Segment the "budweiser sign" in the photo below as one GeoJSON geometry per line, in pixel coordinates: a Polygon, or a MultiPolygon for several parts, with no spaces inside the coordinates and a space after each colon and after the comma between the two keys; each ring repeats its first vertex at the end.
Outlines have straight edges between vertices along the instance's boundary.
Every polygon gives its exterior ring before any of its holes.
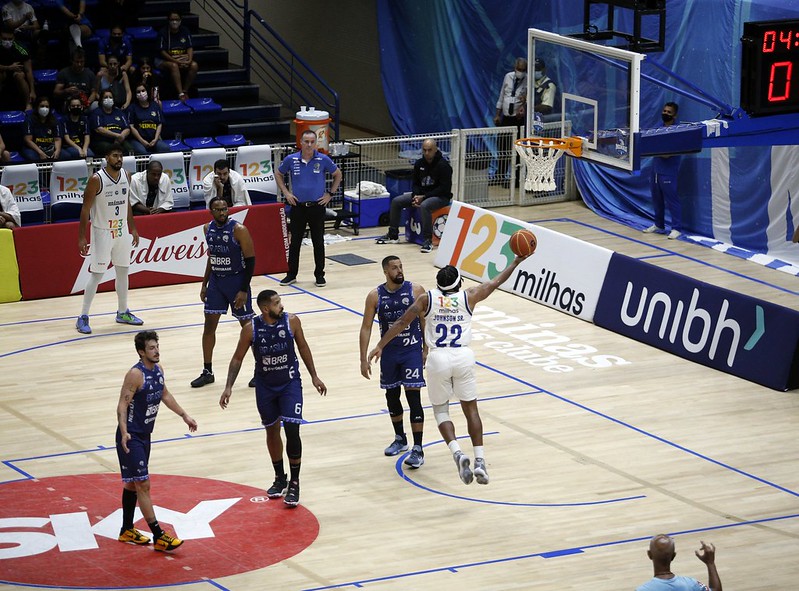
{"type": "MultiPolygon", "coordinates": [[[[184,230],[150,239],[144,236],[140,236],[139,244],[132,249],[129,276],[145,271],[190,277],[202,278],[205,272],[207,259],[207,247],[203,230],[204,223],[184,230]]],[[[71,290],[73,294],[83,290],[90,276],[89,268],[91,256],[84,258],[71,290]]],[[[115,279],[116,274],[112,264],[104,273],[101,284],[115,279]]],[[[242,224],[245,220],[249,210],[245,209],[229,216],[242,224]]]]}

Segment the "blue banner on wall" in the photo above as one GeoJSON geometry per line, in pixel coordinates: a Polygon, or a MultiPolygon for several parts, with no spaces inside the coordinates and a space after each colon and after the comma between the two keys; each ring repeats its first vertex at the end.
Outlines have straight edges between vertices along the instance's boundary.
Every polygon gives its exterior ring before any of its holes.
{"type": "Polygon", "coordinates": [[[799,312],[696,280],[614,252],[611,260],[594,317],[595,324],[687,359],[755,382],[777,390],[785,390],[799,387],[799,312]]]}

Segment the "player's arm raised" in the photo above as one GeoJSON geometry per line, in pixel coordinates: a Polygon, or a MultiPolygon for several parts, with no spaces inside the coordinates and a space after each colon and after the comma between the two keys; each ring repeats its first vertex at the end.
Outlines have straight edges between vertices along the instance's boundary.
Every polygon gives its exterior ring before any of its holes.
{"type": "Polygon", "coordinates": [[[370,380],[371,371],[371,367],[367,357],[368,347],[371,335],[378,299],[378,294],[377,289],[373,289],[367,296],[359,336],[360,362],[360,370],[363,377],[370,380]]]}
{"type": "Polygon", "coordinates": [[[372,360],[381,356],[383,348],[394,338],[412,322],[414,318],[423,316],[428,304],[429,296],[425,293],[420,296],[390,328],[371,352],[369,353],[368,360],[371,364],[372,360]]]}
{"type": "Polygon", "coordinates": [[[518,256],[501,272],[491,280],[466,290],[470,307],[473,309],[477,303],[485,299],[509,278],[519,264],[531,255],[522,257],[518,256]]]}
{"type": "Polygon", "coordinates": [[[137,390],[141,388],[144,380],[143,374],[139,369],[131,368],[125,376],[121,390],[117,408],[117,416],[118,424],[121,436],[121,444],[124,451],[128,453],[127,443],[130,439],[130,435],[127,430],[127,413],[131,402],[137,390]]]}
{"type": "Polygon", "coordinates": [[[228,370],[228,374],[225,388],[220,398],[219,404],[222,409],[226,408],[232,393],[232,388],[239,373],[243,361],[251,345],[253,336],[253,330],[252,323],[248,322],[242,327],[238,343],[230,362],[228,370]]]}
{"type": "Polygon", "coordinates": [[[91,210],[95,201],[97,193],[100,188],[100,181],[97,174],[93,174],[89,180],[84,191],[83,200],[80,214],[79,229],[79,251],[82,256],[88,255],[88,242],[86,236],[86,228],[89,223],[90,219],[91,210]]]}
{"type": "Polygon", "coordinates": [[[289,314],[289,324],[293,334],[298,351],[308,371],[311,376],[313,385],[322,396],[326,395],[327,389],[325,385],[317,375],[311,351],[309,346],[305,338],[299,317],[293,314],[289,314]]]}

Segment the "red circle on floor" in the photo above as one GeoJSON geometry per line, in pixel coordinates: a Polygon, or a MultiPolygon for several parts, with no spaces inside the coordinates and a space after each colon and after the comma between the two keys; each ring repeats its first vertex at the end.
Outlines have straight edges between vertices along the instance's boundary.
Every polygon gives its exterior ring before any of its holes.
{"type": "MultiPolygon", "coordinates": [[[[318,535],[319,525],[314,515],[302,505],[290,510],[281,500],[268,500],[263,489],[210,479],[164,475],[151,475],[151,494],[157,518],[164,529],[184,540],[184,544],[171,553],[154,552],[153,545],[139,546],[117,542],[121,521],[121,500],[122,484],[117,474],[90,474],[14,482],[0,485],[0,581],[21,584],[105,588],[157,586],[219,578],[263,568],[294,556],[310,545],[318,535]]],[[[150,538],[151,534],[137,509],[136,527],[150,538]]]]}

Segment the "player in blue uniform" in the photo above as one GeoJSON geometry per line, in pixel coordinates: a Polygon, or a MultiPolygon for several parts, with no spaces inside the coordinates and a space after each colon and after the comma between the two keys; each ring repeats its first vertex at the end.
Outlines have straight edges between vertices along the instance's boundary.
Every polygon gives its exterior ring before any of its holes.
{"type": "Polygon", "coordinates": [[[229,218],[227,202],[222,198],[213,198],[209,205],[214,221],[203,226],[208,248],[208,259],[200,293],[201,299],[204,303],[205,320],[202,339],[204,368],[200,376],[191,382],[192,387],[197,388],[215,382],[212,366],[212,359],[216,338],[215,334],[221,315],[227,313],[229,306],[234,317],[244,326],[254,315],[251,303],[250,283],[255,267],[255,254],[253,242],[249,232],[243,224],[229,218]]]}
{"type": "MultiPolygon", "coordinates": [[[[404,462],[412,468],[419,468],[424,462],[422,443],[424,416],[420,392],[420,388],[424,387],[423,368],[427,350],[423,337],[423,326],[417,317],[411,324],[386,346],[380,361],[380,387],[384,389],[389,412],[395,432],[395,439],[383,452],[388,456],[394,456],[408,449],[407,437],[403,426],[403,408],[400,398],[401,386],[405,388],[406,399],[410,408],[413,443],[412,451],[404,462]]],[[[370,379],[371,367],[367,359],[367,352],[375,315],[378,319],[382,337],[424,291],[423,287],[405,280],[401,260],[394,255],[383,258],[382,266],[386,281],[371,291],[366,299],[359,340],[361,373],[365,378],[370,379]]]]}
{"type": "Polygon", "coordinates": [[[155,550],[170,551],[180,546],[184,541],[165,533],[157,522],[150,494],[150,485],[148,468],[152,434],[161,402],[183,419],[191,432],[197,431],[197,422],[185,412],[166,387],[163,371],[158,363],[160,359],[158,336],[155,331],[142,331],[135,336],[134,343],[141,360],[129,370],[125,376],[117,408],[118,426],[116,433],[116,448],[124,484],[122,499],[123,521],[118,540],[144,546],[151,541],[134,527],[134,515],[137,502],[145,519],[155,538],[155,550]]]}
{"type": "Polygon", "coordinates": [[[232,395],[232,389],[244,358],[251,347],[256,359],[256,402],[262,423],[266,428],[267,446],[276,476],[275,480],[267,492],[268,498],[278,498],[285,495],[284,502],[288,507],[295,507],[299,502],[299,476],[301,463],[302,447],[299,430],[302,419],[303,394],[297,352],[302,359],[312,379],[313,385],[321,395],[326,395],[327,389],[316,373],[311,350],[305,338],[299,317],[285,312],[279,295],[274,290],[264,290],[258,294],[257,301],[261,314],[243,326],[238,344],[230,363],[226,385],[220,399],[220,408],[226,408],[232,395]],[[280,432],[281,419],[286,437],[286,452],[289,459],[290,477],[285,474],[283,458],[283,443],[280,432]]]}

